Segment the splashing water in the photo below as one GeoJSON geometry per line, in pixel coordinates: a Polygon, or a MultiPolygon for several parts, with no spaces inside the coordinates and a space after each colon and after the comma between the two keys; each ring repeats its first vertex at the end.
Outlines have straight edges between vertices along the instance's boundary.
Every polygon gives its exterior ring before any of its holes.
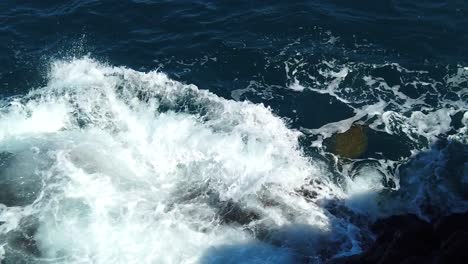
{"type": "MultiPolygon", "coordinates": [[[[143,73],[120,67],[105,66],[89,58],[53,62],[46,87],[32,91],[27,96],[6,101],[0,115],[0,137],[2,185],[14,195],[8,201],[2,195],[0,214],[2,247],[10,261],[70,263],[193,263],[199,261],[206,250],[212,247],[251,242],[275,258],[295,259],[317,249],[308,241],[294,241],[298,236],[291,235],[288,249],[276,251],[275,246],[253,239],[264,235],[264,241],[273,241],[275,236],[289,236],[287,232],[278,231],[284,226],[303,225],[315,230],[317,234],[331,232],[331,221],[323,209],[294,191],[312,180],[319,182],[316,199],[329,198],[341,194],[327,179],[322,165],[304,156],[298,145],[299,132],[287,128],[284,122],[263,105],[225,100],[205,91],[172,80],[158,72],[143,73]]],[[[300,240],[316,240],[317,235],[300,240]]]]}
{"type": "MultiPolygon", "coordinates": [[[[389,189],[381,180],[390,177],[383,165],[396,166],[402,162],[378,160],[341,163],[343,179],[336,179],[336,174],[327,162],[305,155],[299,143],[302,133],[289,127],[267,107],[259,104],[226,100],[204,90],[172,80],[160,72],[139,72],[123,67],[112,67],[88,58],[52,62],[46,86],[21,97],[7,99],[1,103],[0,120],[0,186],[5,192],[0,197],[0,256],[9,263],[237,263],[296,263],[302,261],[316,263],[332,257],[357,253],[371,237],[366,230],[366,223],[380,213],[398,212],[415,209],[401,206],[420,198],[408,194],[416,193],[411,182],[401,185],[405,193],[394,199],[382,192],[389,189]],[[393,200],[382,207],[382,199],[393,200]],[[342,205],[332,201],[345,201],[342,205]]],[[[451,123],[444,118],[464,107],[414,112],[408,116],[389,109],[385,98],[378,98],[371,105],[361,106],[351,104],[355,113],[352,118],[328,124],[318,129],[303,129],[306,133],[322,135],[313,145],[321,146],[322,139],[348,128],[355,122],[365,119],[373,129],[391,134],[401,132],[410,137],[434,137],[449,130],[451,123]]],[[[333,79],[325,90],[319,92],[335,96],[344,103],[352,101],[339,86],[350,72],[344,68],[337,72],[321,72],[322,76],[333,79]]],[[[462,141],[466,139],[467,115],[466,111],[461,119],[462,124],[452,138],[462,141]]],[[[418,162],[407,164],[407,172],[420,173],[418,162]]],[[[307,89],[295,78],[293,90],[298,92],[307,89]]],[[[432,173],[436,168],[426,167],[419,180],[432,173]]],[[[411,100],[411,105],[399,104],[408,112],[416,103],[411,100]]],[[[400,178],[394,176],[395,185],[395,190],[400,187],[400,178]]],[[[371,87],[377,82],[370,77],[365,77],[371,87]]],[[[450,83],[460,82],[458,77],[448,77],[450,83]]],[[[387,93],[395,90],[380,83],[387,93]]],[[[418,185],[427,190],[433,185],[418,185]]]]}

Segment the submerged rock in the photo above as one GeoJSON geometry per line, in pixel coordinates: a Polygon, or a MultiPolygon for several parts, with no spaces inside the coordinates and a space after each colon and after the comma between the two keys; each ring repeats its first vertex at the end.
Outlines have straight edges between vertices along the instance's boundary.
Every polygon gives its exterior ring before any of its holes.
{"type": "Polygon", "coordinates": [[[399,160],[402,158],[406,158],[411,156],[411,150],[416,147],[413,142],[404,137],[398,136],[400,135],[389,134],[383,131],[375,130],[363,124],[353,124],[346,132],[335,134],[329,138],[325,139],[324,144],[330,152],[345,158],[366,158],[392,160],[399,160]]]}
{"type": "Polygon", "coordinates": [[[420,219],[414,215],[399,215],[376,221],[373,227],[374,230],[378,230],[378,236],[377,243],[383,250],[383,254],[374,254],[370,260],[375,261],[375,263],[401,263],[407,259],[417,257],[426,256],[430,255],[435,247],[437,247],[438,243],[434,238],[431,224],[420,219]]]}
{"type": "Polygon", "coordinates": [[[236,203],[232,201],[228,201],[220,204],[219,213],[220,219],[222,223],[232,224],[236,223],[242,225],[247,225],[253,221],[260,219],[260,215],[256,212],[251,209],[236,203]]]}
{"type": "Polygon", "coordinates": [[[35,160],[35,154],[30,151],[19,151],[18,153],[0,152],[0,204],[10,207],[13,206],[25,206],[33,203],[41,191],[42,185],[42,180],[40,176],[41,164],[35,160]]]}
{"type": "Polygon", "coordinates": [[[7,246],[12,248],[15,251],[20,254],[30,256],[40,257],[41,253],[35,238],[39,225],[36,218],[31,217],[27,217],[21,220],[19,224],[19,228],[11,231],[6,234],[6,238],[8,242],[7,246]]]}
{"type": "Polygon", "coordinates": [[[332,260],[327,263],[339,264],[355,264],[375,263],[384,264],[403,263],[407,264],[414,263],[432,263],[436,264],[449,263],[468,263],[468,212],[461,214],[454,214],[443,217],[431,223],[424,221],[413,215],[403,215],[393,216],[376,221],[372,227],[372,230],[377,236],[373,246],[366,251],[360,254],[332,260]]]}
{"type": "Polygon", "coordinates": [[[441,259],[440,263],[468,263],[468,232],[458,231],[452,234],[441,246],[441,255],[440,259],[441,259]]]}
{"type": "Polygon", "coordinates": [[[353,124],[350,129],[344,132],[333,135],[330,140],[331,149],[333,153],[341,156],[347,158],[357,158],[361,156],[367,149],[368,143],[368,139],[366,133],[367,127],[357,124],[353,124]]]}
{"type": "Polygon", "coordinates": [[[447,240],[453,233],[458,232],[468,232],[468,212],[463,213],[458,213],[445,216],[439,219],[434,225],[434,231],[436,236],[441,240],[447,240]]]}

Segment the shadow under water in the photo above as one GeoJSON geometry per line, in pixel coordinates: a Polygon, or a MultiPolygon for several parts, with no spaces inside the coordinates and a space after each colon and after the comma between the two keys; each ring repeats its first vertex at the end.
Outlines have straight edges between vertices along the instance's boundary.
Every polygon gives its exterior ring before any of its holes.
{"type": "MultiPolygon", "coordinates": [[[[420,220],[412,220],[418,217],[428,221],[434,221],[446,215],[468,211],[468,197],[466,192],[468,181],[468,145],[450,139],[440,139],[427,150],[414,155],[398,167],[395,173],[399,179],[399,188],[386,187],[377,190],[371,189],[350,195],[343,199],[323,199],[315,202],[325,209],[332,223],[328,231],[309,225],[299,224],[267,229],[252,241],[238,244],[234,243],[209,248],[204,254],[201,263],[213,264],[226,263],[313,263],[335,262],[347,256],[372,249],[379,238],[375,228],[376,223],[392,222],[395,215],[403,217],[401,221],[415,222],[413,230],[407,230],[412,234],[421,228],[420,220]],[[344,239],[339,233],[347,233],[354,233],[356,249],[355,253],[336,254],[339,243],[344,239]],[[339,225],[340,222],[347,222],[349,225],[339,225]],[[348,227],[346,231],[342,226],[348,227]]],[[[379,228],[378,232],[388,232],[382,229],[391,229],[396,227],[390,225],[379,228]]],[[[315,196],[306,192],[300,192],[307,199],[315,196]]],[[[372,175],[377,178],[383,175],[372,175]]]]}

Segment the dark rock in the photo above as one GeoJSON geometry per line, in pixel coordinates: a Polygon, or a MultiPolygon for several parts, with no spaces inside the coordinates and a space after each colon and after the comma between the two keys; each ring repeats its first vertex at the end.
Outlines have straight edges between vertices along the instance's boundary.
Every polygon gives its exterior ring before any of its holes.
{"type": "Polygon", "coordinates": [[[40,251],[38,247],[37,243],[34,237],[37,232],[38,226],[37,220],[32,218],[26,218],[21,221],[20,226],[21,226],[18,230],[10,231],[7,235],[8,243],[14,249],[26,254],[39,257],[40,255],[40,251]]]}
{"type": "Polygon", "coordinates": [[[363,254],[355,254],[357,255],[353,255],[345,257],[336,258],[329,261],[328,264],[365,264],[365,262],[363,262],[363,254]]]}
{"type": "Polygon", "coordinates": [[[398,215],[378,220],[371,226],[371,230],[378,236],[372,247],[362,254],[337,260],[341,263],[351,264],[356,263],[367,263],[372,264],[377,263],[381,264],[394,263],[401,263],[405,261],[408,263],[416,263],[416,256],[420,259],[429,257],[434,250],[438,245],[434,238],[431,224],[418,218],[416,215],[407,214],[405,215],[398,215]]]}
{"type": "Polygon", "coordinates": [[[442,245],[441,249],[442,255],[442,263],[451,263],[458,264],[456,263],[464,264],[468,263],[468,232],[460,231],[452,233],[452,234],[442,245]]]}
{"type": "Polygon", "coordinates": [[[461,231],[468,232],[468,212],[464,212],[466,213],[461,213],[453,214],[443,217],[436,222],[434,226],[434,232],[437,237],[440,241],[444,241],[450,237],[453,233],[457,231],[461,231]]]}
{"type": "Polygon", "coordinates": [[[358,255],[334,259],[327,263],[334,264],[391,264],[397,263],[408,264],[443,264],[447,263],[454,264],[464,264],[468,263],[468,212],[462,213],[454,214],[440,218],[435,224],[429,223],[420,219],[415,215],[410,214],[393,216],[384,219],[380,219],[371,226],[371,229],[377,236],[373,246],[366,251],[358,255]]]}
{"type": "Polygon", "coordinates": [[[427,264],[434,263],[434,257],[430,256],[412,256],[408,258],[406,258],[403,262],[402,260],[401,264],[427,264]]]}
{"type": "Polygon", "coordinates": [[[406,259],[412,256],[429,256],[433,252],[434,248],[434,243],[431,237],[431,234],[427,234],[411,232],[403,232],[399,231],[395,234],[394,238],[387,247],[385,253],[380,259],[379,263],[384,264],[396,263],[400,263],[406,259]]]}
{"type": "Polygon", "coordinates": [[[385,253],[381,254],[382,250],[376,251],[377,256],[381,256],[379,263],[399,263],[412,256],[427,256],[431,254],[434,248],[438,247],[438,243],[434,238],[431,224],[418,218],[417,216],[409,214],[410,215],[404,215],[392,216],[388,218],[379,220],[371,227],[378,235],[376,242],[381,248],[385,248],[385,253]]]}
{"type": "Polygon", "coordinates": [[[431,224],[419,218],[415,215],[411,214],[407,214],[403,215],[399,215],[391,216],[387,218],[378,220],[371,226],[371,230],[376,233],[380,242],[388,242],[397,232],[404,233],[412,233],[416,235],[432,234],[432,229],[431,224]]]}
{"type": "Polygon", "coordinates": [[[227,224],[231,224],[236,223],[242,225],[248,224],[253,221],[260,219],[260,215],[256,212],[251,209],[245,207],[232,201],[225,201],[219,209],[219,214],[222,222],[227,224]]]}
{"type": "Polygon", "coordinates": [[[301,186],[301,188],[295,191],[307,199],[314,200],[318,195],[317,191],[316,191],[312,188],[307,188],[310,186],[301,186]]]}

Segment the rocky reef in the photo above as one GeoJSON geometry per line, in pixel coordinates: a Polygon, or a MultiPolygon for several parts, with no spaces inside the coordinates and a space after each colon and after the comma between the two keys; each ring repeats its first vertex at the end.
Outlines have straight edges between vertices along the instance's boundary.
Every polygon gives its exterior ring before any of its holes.
{"type": "Polygon", "coordinates": [[[367,127],[357,124],[353,124],[348,130],[342,133],[338,133],[333,135],[327,143],[330,146],[333,153],[346,158],[357,158],[361,156],[367,149],[368,141],[366,133],[367,127]]]}
{"type": "Polygon", "coordinates": [[[446,263],[455,264],[463,264],[468,263],[468,212],[448,215],[432,221],[433,222],[427,222],[412,214],[398,215],[378,220],[373,224],[371,229],[376,235],[376,239],[373,245],[366,251],[360,254],[332,260],[329,264],[388,264],[392,263],[417,264],[427,263],[436,264],[442,264],[446,263]]]}

